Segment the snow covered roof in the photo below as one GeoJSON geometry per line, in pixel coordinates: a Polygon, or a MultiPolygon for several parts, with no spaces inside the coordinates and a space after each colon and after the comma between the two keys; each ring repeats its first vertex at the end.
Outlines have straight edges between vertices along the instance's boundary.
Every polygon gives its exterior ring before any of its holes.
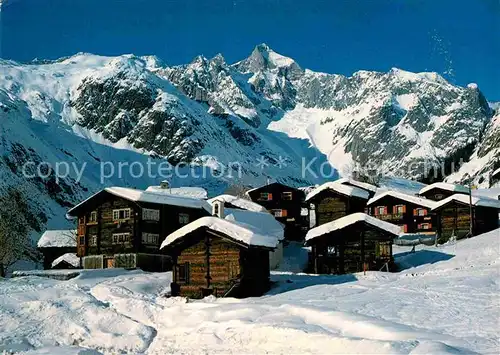
{"type": "Polygon", "coordinates": [[[146,192],[152,192],[178,196],[194,198],[201,199],[207,199],[208,195],[207,191],[203,188],[199,187],[187,187],[167,188],[163,188],[160,186],[149,186],[146,190],[146,192]]]}
{"type": "Polygon", "coordinates": [[[161,245],[160,249],[172,244],[176,241],[182,238],[188,234],[200,228],[204,227],[216,232],[218,232],[234,240],[242,243],[248,246],[256,246],[270,248],[276,248],[279,242],[277,238],[273,236],[268,236],[260,234],[262,231],[249,225],[233,221],[212,216],[206,216],[198,219],[186,225],[167,236],[161,245]]]}
{"type": "Polygon", "coordinates": [[[394,235],[398,236],[401,230],[399,226],[380,220],[376,218],[363,213],[354,213],[324,224],[309,230],[306,236],[305,240],[307,241],[344,228],[353,224],[360,222],[364,222],[394,235]]]}
{"type": "Polygon", "coordinates": [[[299,190],[303,191],[306,195],[319,186],[319,185],[315,184],[317,185],[314,185],[298,187],[299,190]]]}
{"type": "Polygon", "coordinates": [[[76,230],[48,230],[43,233],[38,242],[37,245],[39,248],[60,247],[76,247],[77,243],[76,242],[76,230]]]}
{"type": "Polygon", "coordinates": [[[211,213],[211,206],[207,201],[196,198],[193,198],[162,193],[122,187],[109,187],[93,195],[68,211],[68,215],[71,215],[73,211],[103,191],[105,191],[116,196],[135,202],[143,202],[167,205],[171,205],[190,208],[203,209],[211,213]]]}
{"type": "Polygon", "coordinates": [[[239,208],[251,211],[258,212],[267,212],[267,210],[262,206],[252,201],[241,198],[231,195],[227,194],[223,194],[215,197],[208,200],[208,202],[212,205],[214,201],[218,200],[232,205],[239,208]]]}
{"type": "MultiPolygon", "coordinates": [[[[444,206],[453,201],[469,205],[470,203],[470,199],[469,195],[459,194],[455,194],[451,196],[436,203],[436,205],[432,210],[436,210],[444,206]]],[[[500,200],[498,200],[486,197],[472,196],[472,205],[475,206],[495,208],[500,209],[500,200]]]]}
{"type": "Polygon", "coordinates": [[[387,191],[382,193],[375,196],[367,202],[368,206],[373,204],[384,197],[388,196],[421,206],[429,208],[433,208],[436,206],[436,202],[432,200],[423,198],[394,191],[387,191]]]}
{"type": "Polygon", "coordinates": [[[80,267],[80,258],[74,253],[66,253],[59,257],[54,260],[51,265],[52,268],[64,261],[76,268],[80,267]]]}
{"type": "Polygon", "coordinates": [[[249,225],[256,229],[259,229],[263,235],[270,235],[275,237],[279,240],[284,240],[284,225],[275,219],[274,216],[269,213],[265,212],[256,212],[252,211],[229,208],[224,208],[225,220],[234,221],[238,223],[249,225]]]}
{"type": "Polygon", "coordinates": [[[336,182],[342,184],[350,184],[355,186],[366,190],[371,192],[376,193],[378,188],[375,186],[371,184],[357,181],[352,179],[346,178],[341,178],[335,181],[336,182]]]}
{"type": "Polygon", "coordinates": [[[439,183],[434,183],[426,186],[419,191],[419,194],[422,195],[429,191],[433,189],[440,189],[452,192],[456,192],[466,194],[470,193],[469,192],[469,188],[461,185],[451,184],[452,183],[437,182],[439,183]]]}
{"type": "Polygon", "coordinates": [[[309,193],[308,193],[306,197],[306,202],[312,198],[323,191],[328,190],[332,190],[346,196],[356,197],[367,200],[369,199],[369,192],[360,188],[341,184],[342,183],[334,182],[328,182],[321,185],[313,190],[309,193]]]}

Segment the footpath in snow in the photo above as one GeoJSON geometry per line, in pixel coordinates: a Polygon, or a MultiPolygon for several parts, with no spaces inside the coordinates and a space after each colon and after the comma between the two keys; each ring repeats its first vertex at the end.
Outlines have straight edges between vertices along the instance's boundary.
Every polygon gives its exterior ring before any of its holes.
{"type": "Polygon", "coordinates": [[[165,298],[171,278],[171,273],[154,274],[137,271],[128,272],[120,270],[86,271],[68,282],[30,276],[0,281],[0,353],[60,354],[131,353],[161,354],[174,353],[240,354],[245,353],[295,354],[302,353],[391,353],[409,354],[432,353],[498,353],[500,342],[498,336],[500,269],[500,229],[480,236],[439,247],[417,247],[417,253],[409,254],[409,248],[396,247],[396,260],[404,270],[398,273],[373,272],[336,276],[318,276],[278,271],[271,276],[276,286],[264,297],[240,300],[207,298],[199,301],[190,301],[180,298],[165,298]]]}

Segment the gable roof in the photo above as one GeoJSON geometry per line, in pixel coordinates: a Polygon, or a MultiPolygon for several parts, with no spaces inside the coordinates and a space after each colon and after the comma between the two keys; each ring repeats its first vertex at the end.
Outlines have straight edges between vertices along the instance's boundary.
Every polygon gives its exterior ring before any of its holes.
{"type": "Polygon", "coordinates": [[[66,253],[57,258],[52,262],[51,267],[53,268],[63,261],[66,262],[76,268],[80,267],[80,258],[74,253],[66,253]]]}
{"type": "MultiPolygon", "coordinates": [[[[455,194],[449,197],[437,202],[437,203],[433,210],[436,210],[442,208],[449,203],[456,202],[464,204],[469,205],[471,201],[469,195],[459,194],[455,194]]],[[[472,206],[486,207],[491,208],[500,209],[500,200],[492,199],[493,198],[484,197],[472,196],[472,206]]]]}
{"type": "Polygon", "coordinates": [[[284,225],[274,218],[274,216],[269,213],[265,212],[256,212],[252,211],[229,208],[224,208],[224,215],[225,213],[224,219],[237,222],[237,223],[249,225],[261,231],[260,234],[265,235],[270,235],[275,237],[279,240],[284,240],[284,225]]]}
{"type": "Polygon", "coordinates": [[[373,197],[367,202],[367,206],[373,205],[376,202],[383,198],[388,196],[408,202],[420,206],[433,209],[436,205],[436,201],[402,193],[394,191],[387,191],[373,197]]]}
{"type": "Polygon", "coordinates": [[[194,198],[199,199],[207,199],[208,195],[207,191],[204,188],[187,186],[174,188],[163,188],[160,186],[150,186],[144,191],[171,195],[194,198]]]}
{"type": "Polygon", "coordinates": [[[214,201],[218,200],[235,206],[242,209],[257,212],[267,212],[267,210],[262,206],[252,201],[237,197],[232,195],[226,194],[221,195],[217,196],[208,200],[208,203],[212,205],[214,201]]]}
{"type": "Polygon", "coordinates": [[[64,247],[72,247],[76,248],[77,244],[76,239],[77,230],[46,230],[39,239],[37,244],[38,248],[64,247]]]}
{"type": "Polygon", "coordinates": [[[198,209],[203,209],[211,213],[211,207],[207,201],[198,199],[173,195],[165,193],[160,193],[129,188],[121,187],[108,187],[93,195],[69,210],[67,213],[70,217],[74,211],[98,195],[104,192],[135,202],[141,202],[175,206],[198,209]]]}
{"type": "Polygon", "coordinates": [[[447,191],[460,193],[465,194],[469,194],[469,188],[465,186],[448,183],[441,182],[437,182],[426,186],[419,191],[419,195],[422,195],[429,191],[430,191],[434,189],[439,189],[447,191]]]}
{"type": "Polygon", "coordinates": [[[350,197],[355,197],[363,199],[368,200],[370,195],[369,192],[363,189],[356,187],[341,184],[335,181],[336,182],[327,182],[319,186],[308,193],[305,200],[307,201],[322,192],[326,190],[331,190],[343,195],[350,197]]]}
{"type": "Polygon", "coordinates": [[[305,240],[308,241],[312,239],[320,237],[324,235],[344,228],[359,222],[363,222],[382,230],[394,235],[394,236],[398,236],[401,230],[399,226],[380,220],[376,218],[363,213],[355,213],[343,217],[328,223],[323,224],[308,231],[305,240]]]}
{"type": "Polygon", "coordinates": [[[279,242],[277,238],[273,236],[261,235],[261,231],[249,225],[212,216],[206,216],[198,219],[188,224],[168,235],[161,245],[160,249],[168,246],[180,241],[187,235],[200,228],[206,228],[235,241],[242,243],[247,246],[254,246],[275,249],[279,242]]]}
{"type": "Polygon", "coordinates": [[[371,184],[358,181],[348,178],[341,178],[335,181],[336,182],[342,184],[350,184],[360,188],[371,192],[376,193],[378,189],[379,188],[371,184]]]}

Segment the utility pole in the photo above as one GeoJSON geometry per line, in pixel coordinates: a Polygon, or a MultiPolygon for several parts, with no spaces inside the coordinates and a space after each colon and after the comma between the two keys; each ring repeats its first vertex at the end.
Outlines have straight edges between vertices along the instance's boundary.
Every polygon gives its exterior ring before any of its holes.
{"type": "Polygon", "coordinates": [[[468,175],[469,195],[469,205],[470,223],[469,222],[470,226],[468,237],[469,238],[473,236],[473,215],[472,196],[472,180],[470,175],[468,175]]]}

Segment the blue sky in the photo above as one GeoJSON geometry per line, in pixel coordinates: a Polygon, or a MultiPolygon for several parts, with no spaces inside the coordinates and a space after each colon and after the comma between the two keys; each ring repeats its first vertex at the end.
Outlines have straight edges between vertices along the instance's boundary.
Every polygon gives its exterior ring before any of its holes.
{"type": "Polygon", "coordinates": [[[4,58],[24,61],[36,58],[52,59],[82,51],[106,55],[133,53],[138,55],[155,54],[170,65],[186,63],[199,53],[209,57],[221,52],[229,63],[247,57],[255,45],[264,42],[278,52],[293,58],[303,67],[318,71],[348,75],[360,69],[386,71],[393,67],[414,71],[437,71],[454,83],[462,86],[475,81],[490,101],[500,101],[500,5],[498,0],[335,0],[214,0],[210,1],[180,0],[9,0],[1,12],[0,24],[0,55],[4,58]]]}

